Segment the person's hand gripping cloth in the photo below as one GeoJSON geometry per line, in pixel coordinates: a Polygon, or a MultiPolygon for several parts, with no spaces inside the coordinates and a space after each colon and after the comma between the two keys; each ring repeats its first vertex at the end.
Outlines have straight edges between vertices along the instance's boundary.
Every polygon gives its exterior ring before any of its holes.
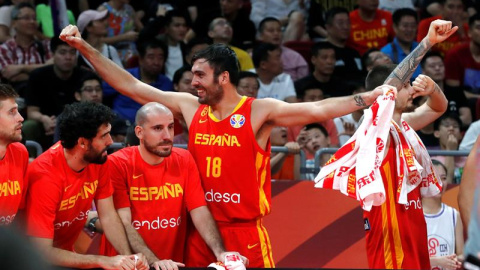
{"type": "Polygon", "coordinates": [[[392,134],[396,155],[398,182],[400,190],[397,194],[397,203],[407,204],[407,194],[420,184],[422,196],[432,196],[441,191],[441,183],[436,176],[428,153],[425,147],[414,131],[406,122],[402,120],[402,129],[392,121],[393,112],[395,105],[395,93],[391,86],[383,86],[384,94],[379,96],[369,109],[364,111],[364,120],[353,136],[349,139],[345,145],[339,149],[323,167],[315,179],[315,187],[339,190],[344,194],[360,201],[364,210],[370,211],[372,206],[377,206],[383,204],[385,200],[385,190],[379,168],[382,163],[389,134],[392,134]]]}

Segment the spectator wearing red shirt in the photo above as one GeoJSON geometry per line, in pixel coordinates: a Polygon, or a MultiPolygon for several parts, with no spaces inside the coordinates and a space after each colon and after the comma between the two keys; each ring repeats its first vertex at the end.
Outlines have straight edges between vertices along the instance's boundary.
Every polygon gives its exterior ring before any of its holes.
{"type": "Polygon", "coordinates": [[[442,8],[442,14],[421,20],[418,27],[417,36],[417,41],[419,42],[425,37],[428,32],[429,27],[431,22],[435,20],[440,19],[444,20],[451,21],[453,25],[459,26],[459,28],[456,33],[455,33],[446,40],[442,42],[435,45],[432,50],[440,52],[444,57],[447,52],[455,46],[461,43],[469,41],[468,31],[468,27],[467,23],[464,23],[463,18],[464,6],[462,0],[440,0],[442,8]]]}
{"type": "Polygon", "coordinates": [[[358,9],[351,11],[350,16],[351,27],[350,36],[346,45],[354,49],[362,56],[369,48],[381,48],[393,39],[394,35],[392,19],[392,13],[378,9],[379,1],[377,0],[358,0],[358,9]]]}
{"type": "Polygon", "coordinates": [[[102,104],[86,102],[81,102],[66,106],[59,123],[61,143],[57,143],[37,158],[30,164],[27,175],[29,184],[26,202],[26,229],[33,242],[53,264],[66,267],[77,268],[136,269],[148,269],[148,264],[144,255],[138,254],[135,258],[131,251],[122,223],[113,205],[112,190],[106,163],[107,157],[107,148],[113,143],[110,133],[111,127],[110,122],[114,116],[110,109],[102,104]],[[77,254],[72,246],[83,229],[94,199],[105,235],[121,255],[113,257],[77,254]]]}

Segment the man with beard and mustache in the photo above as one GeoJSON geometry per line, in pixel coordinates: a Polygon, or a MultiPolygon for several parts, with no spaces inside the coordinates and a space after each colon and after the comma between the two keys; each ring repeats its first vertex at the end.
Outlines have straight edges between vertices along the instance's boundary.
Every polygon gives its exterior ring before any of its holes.
{"type": "MultiPolygon", "coordinates": [[[[79,50],[88,59],[103,78],[120,92],[135,99],[139,104],[154,101],[160,102],[170,109],[175,117],[183,117],[189,128],[189,144],[188,148],[197,164],[205,193],[205,199],[224,239],[227,250],[235,250],[249,258],[251,267],[274,267],[270,241],[262,220],[271,210],[270,153],[270,133],[274,126],[291,126],[323,121],[349,113],[371,104],[383,93],[383,87],[378,87],[372,91],[350,96],[330,98],[315,102],[289,103],[273,99],[255,99],[239,95],[236,88],[239,76],[239,64],[235,53],[225,44],[214,44],[193,56],[193,75],[192,84],[197,90],[198,98],[188,93],[181,93],[160,91],[136,79],[103,56],[82,39],[77,27],[70,25],[63,29],[60,38],[79,50]]],[[[399,65],[385,83],[393,86],[394,93],[406,83],[413,71],[409,67],[417,64],[431,46],[448,38],[457,28],[452,28],[450,22],[438,20],[432,23],[431,30],[416,50],[399,65]]],[[[204,266],[217,258],[197,232],[193,232],[187,244],[186,266],[204,266]]]]}
{"type": "Polygon", "coordinates": [[[28,163],[28,153],[24,145],[20,143],[22,136],[21,131],[23,119],[18,110],[18,106],[15,100],[18,96],[17,92],[10,86],[5,84],[0,84],[0,176],[0,184],[3,188],[0,198],[0,225],[7,225],[13,222],[25,193],[25,183],[24,179],[28,163]]]}
{"type": "Polygon", "coordinates": [[[112,196],[113,191],[108,174],[108,167],[105,163],[107,159],[107,147],[113,143],[110,133],[113,114],[109,108],[101,104],[86,102],[80,102],[65,106],[63,115],[58,124],[60,129],[60,141],[34,160],[29,167],[27,176],[29,184],[26,203],[26,230],[32,241],[51,263],[60,266],[75,268],[135,269],[148,269],[148,264],[143,254],[131,255],[131,250],[121,221],[114,207],[112,196]],[[94,199],[105,235],[121,255],[113,257],[77,254],[74,250],[74,244],[83,229],[94,199]]]}
{"type": "MultiPolygon", "coordinates": [[[[128,238],[133,250],[145,254],[151,266],[157,269],[177,269],[184,266],[184,252],[187,230],[187,210],[193,223],[211,249],[219,260],[224,257],[225,248],[221,237],[203,196],[204,192],[200,180],[198,170],[192,156],[188,151],[178,148],[173,148],[174,126],[174,120],[173,115],[169,109],[159,103],[151,102],[141,107],[137,113],[135,132],[140,141],[140,145],[122,149],[109,156],[109,164],[110,175],[114,189],[113,195],[115,207],[124,225],[128,238]]],[[[115,249],[103,237],[101,251],[106,255],[116,255],[115,249]]]]}

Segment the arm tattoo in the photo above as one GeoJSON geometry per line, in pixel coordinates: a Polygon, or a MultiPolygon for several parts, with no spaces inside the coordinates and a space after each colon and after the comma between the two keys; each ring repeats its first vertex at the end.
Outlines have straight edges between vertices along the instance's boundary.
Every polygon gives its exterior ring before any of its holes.
{"type": "Polygon", "coordinates": [[[431,46],[426,38],[419,43],[419,44],[392,72],[384,82],[389,85],[394,86],[398,89],[402,88],[403,84],[408,80],[409,80],[411,76],[417,67],[423,57],[430,48],[431,46]]]}
{"type": "Polygon", "coordinates": [[[355,95],[354,98],[355,102],[356,100],[356,105],[360,107],[366,107],[367,105],[363,99],[360,95],[355,95]]]}

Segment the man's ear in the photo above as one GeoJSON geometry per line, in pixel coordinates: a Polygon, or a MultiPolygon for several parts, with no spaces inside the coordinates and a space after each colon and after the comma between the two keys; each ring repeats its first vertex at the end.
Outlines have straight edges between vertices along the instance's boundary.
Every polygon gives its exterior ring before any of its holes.
{"type": "Polygon", "coordinates": [[[79,137],[77,141],[77,143],[82,149],[86,149],[88,141],[89,140],[84,139],[86,138],[80,137],[79,137]]]}
{"type": "Polygon", "coordinates": [[[138,137],[136,138],[143,139],[143,128],[141,126],[137,125],[136,127],[135,125],[135,135],[138,137]]]}
{"type": "Polygon", "coordinates": [[[226,84],[230,82],[229,72],[225,71],[223,72],[219,75],[219,76],[218,80],[220,84],[226,84]]]}
{"type": "Polygon", "coordinates": [[[437,137],[437,140],[440,136],[440,132],[437,130],[435,130],[433,134],[436,139],[437,137]]]}

